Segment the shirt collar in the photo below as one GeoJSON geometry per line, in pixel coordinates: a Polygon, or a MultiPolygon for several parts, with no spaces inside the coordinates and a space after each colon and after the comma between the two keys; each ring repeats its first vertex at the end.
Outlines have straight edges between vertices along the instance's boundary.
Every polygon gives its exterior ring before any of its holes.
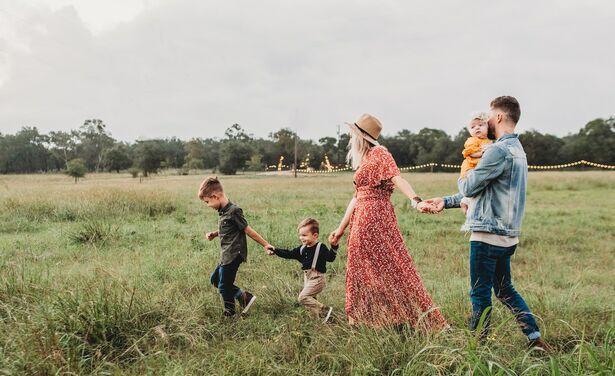
{"type": "Polygon", "coordinates": [[[518,134],[512,133],[511,134],[507,134],[499,138],[496,142],[500,142],[510,138],[518,138],[518,134]]]}
{"type": "Polygon", "coordinates": [[[218,210],[219,215],[222,215],[226,213],[229,209],[232,204],[233,203],[229,201],[227,205],[222,208],[218,210]]]}

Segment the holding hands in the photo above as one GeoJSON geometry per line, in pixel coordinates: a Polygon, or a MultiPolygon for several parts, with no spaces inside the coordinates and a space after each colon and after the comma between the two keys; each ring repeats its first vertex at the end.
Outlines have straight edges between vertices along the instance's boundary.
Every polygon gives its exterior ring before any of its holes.
{"type": "Polygon", "coordinates": [[[444,201],[441,197],[437,197],[422,201],[417,204],[416,208],[419,212],[424,213],[436,214],[441,212],[444,208],[444,201]]]}
{"type": "Polygon", "coordinates": [[[273,245],[269,244],[270,245],[265,246],[265,251],[267,255],[271,256],[275,254],[274,252],[275,248],[273,245]]]}
{"type": "Polygon", "coordinates": [[[217,231],[213,231],[211,232],[207,232],[206,235],[207,240],[211,241],[216,238],[219,234],[219,232],[217,231]]]}
{"type": "Polygon", "coordinates": [[[338,228],[329,235],[328,239],[329,243],[333,246],[338,246],[340,240],[344,234],[344,230],[340,228],[338,228]]]}

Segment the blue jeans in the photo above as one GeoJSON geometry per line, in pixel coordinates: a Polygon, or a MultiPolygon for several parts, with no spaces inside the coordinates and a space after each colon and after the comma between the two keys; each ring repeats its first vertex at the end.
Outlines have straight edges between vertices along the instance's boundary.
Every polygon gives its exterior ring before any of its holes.
{"type": "Polygon", "coordinates": [[[241,263],[241,257],[239,256],[229,264],[223,265],[218,265],[211,275],[210,280],[211,284],[218,289],[224,303],[224,311],[226,315],[235,315],[235,299],[239,299],[243,292],[240,288],[234,285],[237,272],[241,263]]]}
{"type": "Polygon", "coordinates": [[[492,288],[496,296],[514,315],[524,334],[531,340],[539,338],[541,334],[533,315],[522,297],[514,288],[511,279],[510,258],[514,253],[517,246],[507,247],[500,247],[477,241],[470,241],[470,269],[471,287],[470,294],[473,311],[471,321],[471,329],[476,330],[484,311],[489,308],[484,323],[481,337],[485,337],[488,333],[490,323],[491,303],[492,288]]]}

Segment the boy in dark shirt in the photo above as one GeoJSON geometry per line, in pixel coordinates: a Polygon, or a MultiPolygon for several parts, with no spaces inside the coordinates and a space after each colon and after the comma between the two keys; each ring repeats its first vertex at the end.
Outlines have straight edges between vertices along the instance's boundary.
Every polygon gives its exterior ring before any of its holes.
{"type": "Polygon", "coordinates": [[[324,317],[323,323],[328,322],[331,316],[332,311],[332,307],[327,307],[316,299],[316,295],[322,291],[326,284],[325,278],[326,268],[326,262],[331,262],[335,260],[338,246],[333,244],[331,251],[323,244],[318,242],[319,230],[319,222],[311,218],[305,218],[298,226],[299,239],[303,245],[291,250],[277,249],[271,246],[267,248],[280,257],[288,259],[295,259],[301,262],[304,273],[304,287],[298,297],[298,302],[305,307],[316,317],[324,317]]]}
{"type": "Polygon", "coordinates": [[[218,231],[207,232],[206,237],[210,241],[219,236],[221,240],[221,250],[219,264],[211,275],[211,284],[218,288],[224,303],[224,317],[231,317],[235,315],[235,298],[239,303],[242,309],[242,314],[247,312],[256,298],[252,293],[242,290],[234,284],[237,272],[241,263],[247,261],[247,247],[246,234],[265,248],[266,253],[271,253],[268,249],[271,245],[249,226],[243,214],[242,209],[230,202],[223,189],[222,185],[216,177],[209,177],[201,183],[197,196],[209,207],[219,212],[219,226],[218,231]]]}

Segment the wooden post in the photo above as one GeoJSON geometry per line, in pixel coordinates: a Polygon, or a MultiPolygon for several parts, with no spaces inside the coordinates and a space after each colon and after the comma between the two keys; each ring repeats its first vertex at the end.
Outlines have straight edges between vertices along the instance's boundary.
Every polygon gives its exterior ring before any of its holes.
{"type": "Polygon", "coordinates": [[[297,140],[298,136],[295,134],[294,152],[294,177],[297,178],[297,140]]]}

